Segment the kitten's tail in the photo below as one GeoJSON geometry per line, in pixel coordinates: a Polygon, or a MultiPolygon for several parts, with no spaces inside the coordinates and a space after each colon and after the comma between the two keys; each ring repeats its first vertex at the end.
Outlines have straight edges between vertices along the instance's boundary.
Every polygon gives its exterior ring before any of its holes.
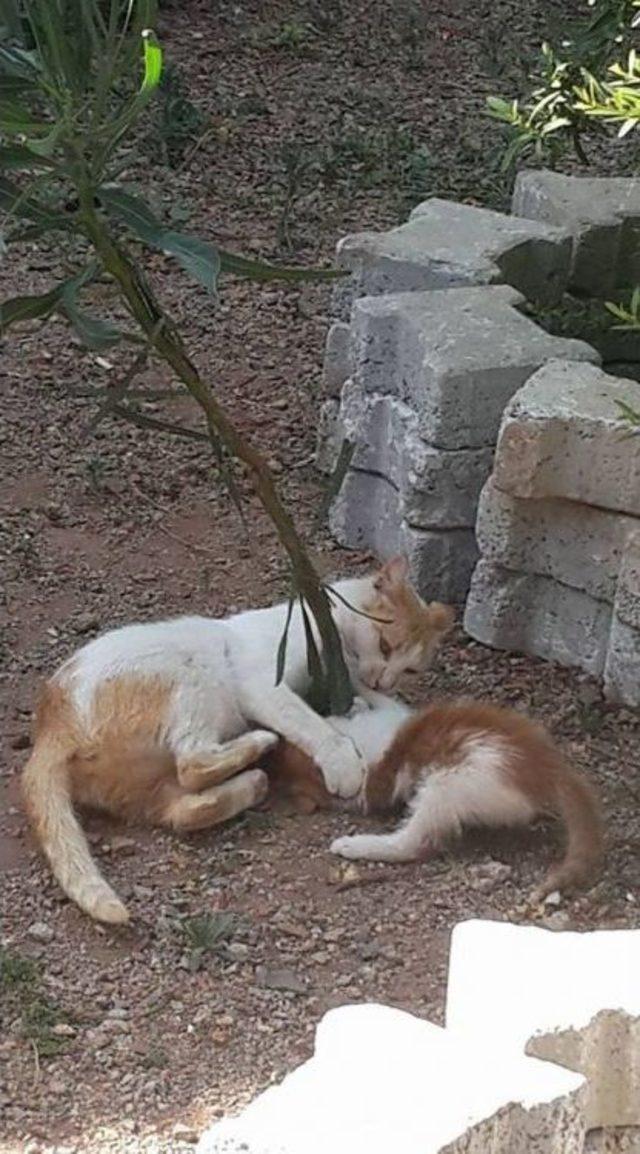
{"type": "Polygon", "coordinates": [[[549,871],[537,895],[543,897],[557,890],[569,889],[591,882],[601,866],[604,854],[604,838],[599,808],[594,794],[588,782],[565,764],[556,784],[556,808],[566,828],[568,843],[563,860],[549,871]]]}
{"type": "Polygon", "coordinates": [[[94,919],[109,923],[123,923],[129,920],[129,912],[101,875],[91,856],[88,844],[74,813],[70,794],[68,763],[73,748],[63,735],[46,725],[37,736],[32,756],[23,771],[22,788],[27,810],[37,838],[50,864],[53,874],[66,894],[94,919]]]}

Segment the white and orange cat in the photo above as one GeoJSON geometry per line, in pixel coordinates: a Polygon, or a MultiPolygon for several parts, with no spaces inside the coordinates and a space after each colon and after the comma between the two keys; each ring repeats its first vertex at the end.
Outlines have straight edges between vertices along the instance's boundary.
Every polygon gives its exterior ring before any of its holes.
{"type": "MultiPolygon", "coordinates": [[[[346,858],[388,862],[403,862],[422,859],[436,853],[467,826],[514,826],[528,824],[540,815],[551,814],[561,818],[568,836],[565,858],[550,870],[536,894],[539,899],[554,891],[587,883],[594,878],[603,854],[603,840],[598,808],[590,785],[566,762],[546,730],[518,712],[471,700],[430,705],[417,712],[397,701],[381,702],[371,712],[333,721],[336,726],[356,741],[369,765],[360,795],[360,806],[366,813],[387,813],[403,805],[409,809],[404,822],[391,832],[340,837],[331,844],[331,851],[346,858]]],[[[276,788],[290,796],[299,812],[328,807],[332,802],[315,764],[298,748],[282,742],[269,755],[266,764],[276,788]]]]}
{"type": "MultiPolygon", "coordinates": [[[[353,737],[314,712],[302,699],[309,686],[303,618],[297,606],[290,621],[283,683],[276,685],[277,650],[287,617],[286,603],[221,619],[194,617],[125,627],[103,635],[77,652],[46,684],[36,716],[34,748],[23,775],[24,798],[37,837],[64,892],[95,919],[115,923],[127,921],[128,911],[98,871],[72,807],[75,803],[185,831],[208,828],[261,801],[267,792],[268,780],[261,768],[250,768],[283,736],[320,768],[327,791],[347,797],[358,793],[366,768],[353,737]]],[[[446,606],[425,604],[409,584],[407,561],[396,557],[368,577],[338,582],[335,588],[359,613],[337,600],[333,611],[355,690],[362,698],[392,691],[405,670],[425,668],[437,644],[451,624],[451,612],[446,606]]]]}

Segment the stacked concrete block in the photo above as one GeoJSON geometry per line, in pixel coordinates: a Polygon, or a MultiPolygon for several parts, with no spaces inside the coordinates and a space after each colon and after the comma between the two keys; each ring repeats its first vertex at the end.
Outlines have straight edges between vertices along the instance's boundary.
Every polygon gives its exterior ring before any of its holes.
{"type": "Polygon", "coordinates": [[[474,638],[501,648],[515,649],[579,667],[596,676],[604,676],[605,690],[612,699],[640,705],[640,439],[621,415],[620,403],[640,410],[640,384],[608,375],[594,365],[553,361],[535,373],[507,407],[498,439],[493,473],[481,496],[476,530],[481,559],[474,573],[465,614],[465,627],[474,638]]]}
{"type": "Polygon", "coordinates": [[[339,409],[334,404],[323,413],[322,463],[329,468],[345,438],[355,446],[351,466],[330,513],[331,530],[343,545],[371,549],[383,557],[400,550],[409,556],[414,576],[424,595],[452,601],[464,600],[477,556],[474,528],[478,497],[491,468],[493,450],[505,404],[531,375],[551,357],[598,360],[593,348],[581,342],[552,337],[517,310],[524,298],[508,285],[383,295],[355,300],[352,313],[348,359],[352,375],[343,385],[339,409]]]}
{"type": "Polygon", "coordinates": [[[437,198],[433,198],[417,206],[406,223],[385,233],[362,233],[344,237],[337,249],[338,264],[352,273],[351,281],[339,290],[336,298],[345,320],[353,298],[399,292],[441,289],[454,287],[506,283],[518,289],[529,299],[550,305],[559,300],[567,285],[571,253],[571,237],[568,231],[537,221],[527,220],[437,198]]]}
{"type": "Polygon", "coordinates": [[[640,179],[578,177],[547,171],[524,171],[517,176],[511,211],[518,216],[560,227],[572,235],[572,254],[570,287],[600,298],[640,283],[640,179]]]}

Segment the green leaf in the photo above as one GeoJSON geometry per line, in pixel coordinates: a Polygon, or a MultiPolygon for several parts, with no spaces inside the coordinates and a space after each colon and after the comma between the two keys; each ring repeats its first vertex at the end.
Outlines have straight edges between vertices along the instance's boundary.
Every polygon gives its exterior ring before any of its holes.
{"type": "Polygon", "coordinates": [[[143,33],[144,47],[144,74],[142,86],[142,92],[152,91],[156,89],[160,82],[162,73],[163,57],[162,49],[155,40],[152,32],[146,29],[143,33]]]}
{"type": "Polygon", "coordinates": [[[31,84],[36,84],[39,78],[40,71],[37,53],[5,44],[0,44],[0,71],[3,76],[20,79],[31,84]]]}
{"type": "Polygon", "coordinates": [[[106,211],[120,220],[139,238],[152,246],[161,247],[160,242],[165,228],[144,201],[135,195],[128,192],[120,186],[110,184],[101,186],[98,190],[98,197],[106,211]]]}
{"type": "Polygon", "coordinates": [[[54,167],[53,163],[45,156],[33,152],[30,147],[19,144],[0,145],[0,171],[7,171],[12,169],[23,170],[54,167]]]}
{"type": "Polygon", "coordinates": [[[36,201],[18,186],[8,179],[0,175],[0,210],[4,211],[7,215],[31,221],[45,229],[67,229],[72,227],[72,217],[50,211],[47,207],[36,201]]]}
{"type": "Polygon", "coordinates": [[[284,630],[278,646],[276,672],[276,686],[281,683],[284,675],[286,659],[286,652],[288,636],[295,600],[292,595],[289,600],[284,630]]]}
{"type": "Polygon", "coordinates": [[[640,426],[640,412],[635,410],[625,402],[618,399],[614,399],[616,405],[619,409],[622,416],[626,421],[636,426],[640,426]]]}
{"type": "Polygon", "coordinates": [[[220,257],[217,249],[212,245],[195,237],[191,237],[182,233],[169,231],[162,234],[161,247],[164,252],[175,257],[186,271],[211,292],[215,292],[217,280],[220,269],[220,257]]]}
{"type": "Polygon", "coordinates": [[[61,293],[61,286],[57,286],[45,294],[26,296],[21,296],[10,299],[0,304],[0,334],[4,335],[5,331],[13,324],[28,320],[43,319],[50,315],[54,310],[59,300],[61,293]]]}
{"type": "Polygon", "coordinates": [[[97,350],[107,348],[118,342],[121,337],[120,331],[110,324],[90,315],[79,307],[77,297],[79,292],[96,274],[98,270],[97,264],[93,263],[79,274],[62,284],[56,310],[69,321],[83,343],[89,348],[97,350]]]}
{"type": "Polygon", "coordinates": [[[303,268],[297,267],[276,266],[266,262],[243,257],[220,248],[221,271],[244,277],[256,281],[266,281],[283,280],[293,282],[336,280],[350,274],[344,270],[338,269],[303,268]]]}

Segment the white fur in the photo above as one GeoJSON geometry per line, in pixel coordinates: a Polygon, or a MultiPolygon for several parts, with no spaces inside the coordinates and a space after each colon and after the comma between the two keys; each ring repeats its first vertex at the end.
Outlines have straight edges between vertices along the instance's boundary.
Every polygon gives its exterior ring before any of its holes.
{"type": "MultiPolygon", "coordinates": [[[[270,729],[299,746],[319,764],[330,792],[350,797],[360,789],[365,767],[358,750],[360,740],[367,746],[368,727],[354,721],[353,727],[321,718],[299,697],[309,688],[304,626],[299,604],[295,606],[290,622],[283,682],[276,687],[277,652],[287,617],[286,603],[221,619],[192,617],[121,628],[90,642],[59,671],[58,680],[71,690],[73,702],[89,727],[96,690],[106,681],[125,677],[160,678],[173,688],[171,706],[165,724],[164,739],[178,758],[209,752],[256,725],[270,729]]],[[[375,687],[365,679],[372,667],[377,678],[380,659],[378,634],[372,622],[336,602],[333,615],[344,642],[353,683],[366,693],[375,687]]],[[[340,582],[335,585],[343,597],[357,608],[371,595],[371,577],[340,582]]]]}
{"type": "MultiPolygon", "coordinates": [[[[447,837],[459,834],[465,825],[507,825],[526,824],[532,820],[536,811],[519,790],[509,785],[503,771],[506,749],[499,737],[479,737],[466,742],[464,758],[456,768],[427,765],[411,798],[408,819],[392,833],[337,838],[331,845],[331,852],[347,858],[392,862],[411,860],[432,849],[438,849],[447,837]]],[[[408,778],[401,769],[396,782],[396,797],[405,796],[410,787],[408,778]]]]}

